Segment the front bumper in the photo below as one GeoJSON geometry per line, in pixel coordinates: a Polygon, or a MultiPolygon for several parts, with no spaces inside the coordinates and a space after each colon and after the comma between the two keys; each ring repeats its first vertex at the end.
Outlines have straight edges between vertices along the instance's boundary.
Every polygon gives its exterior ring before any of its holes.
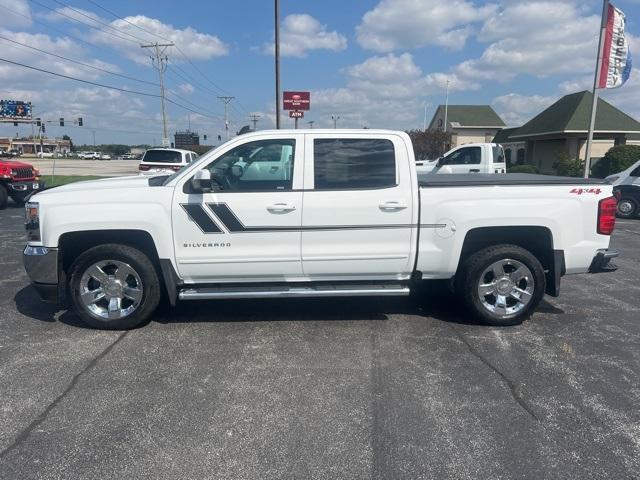
{"type": "Polygon", "coordinates": [[[36,180],[31,181],[17,182],[9,183],[8,186],[11,194],[13,195],[17,194],[21,196],[25,196],[31,193],[36,192],[40,190],[44,187],[43,183],[36,180]]]}
{"type": "Polygon", "coordinates": [[[26,272],[35,288],[42,299],[47,302],[57,303],[59,298],[59,269],[58,248],[52,248],[26,245],[23,254],[23,261],[26,272]]]}
{"type": "Polygon", "coordinates": [[[595,255],[589,268],[589,273],[593,273],[612,272],[618,268],[615,264],[611,263],[611,260],[619,256],[619,252],[617,250],[609,249],[602,249],[597,251],[596,255],[595,255]]]}

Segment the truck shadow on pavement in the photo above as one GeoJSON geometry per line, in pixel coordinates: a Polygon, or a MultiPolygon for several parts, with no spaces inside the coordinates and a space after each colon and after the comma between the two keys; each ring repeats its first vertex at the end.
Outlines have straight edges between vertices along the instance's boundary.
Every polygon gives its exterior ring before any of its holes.
{"type": "MultiPolygon", "coordinates": [[[[479,325],[478,321],[466,312],[458,299],[444,285],[436,285],[414,291],[409,298],[378,297],[307,299],[222,300],[216,301],[201,301],[183,302],[172,308],[163,303],[150,320],[161,324],[194,323],[258,322],[289,321],[384,321],[389,319],[389,315],[406,315],[424,317],[448,323],[467,325],[479,325]]],[[[74,327],[87,328],[74,313],[63,308],[42,302],[35,291],[31,286],[26,286],[16,293],[14,299],[18,312],[27,317],[44,322],[58,322],[74,327]]],[[[537,310],[549,314],[560,314],[564,312],[544,300],[537,310]]]]}

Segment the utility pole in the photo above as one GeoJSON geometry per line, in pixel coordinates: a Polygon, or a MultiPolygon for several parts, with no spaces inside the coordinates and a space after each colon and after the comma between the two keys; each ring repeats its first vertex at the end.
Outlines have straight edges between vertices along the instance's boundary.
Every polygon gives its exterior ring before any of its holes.
{"type": "Polygon", "coordinates": [[[280,16],[280,0],[275,0],[275,71],[275,79],[276,101],[276,129],[280,129],[280,24],[279,20],[280,16]]]}
{"type": "Polygon", "coordinates": [[[337,122],[340,118],[340,116],[335,115],[331,114],[333,115],[331,117],[334,123],[334,129],[337,129],[337,122]]]}
{"type": "Polygon", "coordinates": [[[427,127],[427,102],[425,102],[424,107],[424,116],[423,127],[423,131],[425,131],[426,133],[427,127]]]}
{"type": "Polygon", "coordinates": [[[151,56],[152,64],[158,72],[160,85],[161,107],[163,122],[163,133],[162,146],[170,146],[167,127],[167,120],[165,104],[165,96],[164,73],[166,69],[168,58],[165,52],[168,47],[174,46],[174,43],[168,43],[160,44],[157,42],[152,44],[141,45],[141,48],[148,48],[152,49],[152,54],[151,56]]]}
{"type": "Polygon", "coordinates": [[[313,124],[316,122],[312,121],[308,121],[307,124],[308,124],[310,129],[313,129],[313,124]]]}
{"type": "Polygon", "coordinates": [[[229,130],[228,109],[228,104],[236,97],[230,96],[218,96],[217,98],[223,102],[224,104],[225,114],[224,112],[225,118],[225,123],[226,139],[228,142],[229,138],[229,130]]]}
{"type": "Polygon", "coordinates": [[[256,114],[251,114],[250,113],[249,118],[253,125],[253,129],[255,132],[257,124],[257,123],[261,116],[256,114]]]}

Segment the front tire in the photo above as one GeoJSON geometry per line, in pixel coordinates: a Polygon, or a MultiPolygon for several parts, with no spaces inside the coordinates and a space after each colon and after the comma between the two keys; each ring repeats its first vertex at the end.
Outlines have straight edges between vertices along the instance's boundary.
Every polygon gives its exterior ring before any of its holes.
{"type": "Polygon", "coordinates": [[[8,200],[8,195],[6,187],[4,185],[0,184],[0,210],[4,210],[7,206],[8,200]]]}
{"type": "Polygon", "coordinates": [[[624,197],[617,203],[617,215],[621,218],[633,218],[637,215],[638,211],[638,206],[637,202],[633,199],[628,197],[624,197]]]}
{"type": "Polygon", "coordinates": [[[529,317],[544,296],[545,288],[545,275],[542,265],[532,253],[518,246],[504,244],[486,248],[472,254],[464,263],[461,273],[462,277],[458,283],[458,289],[468,309],[483,323],[496,326],[506,326],[519,324],[529,317]]]}
{"type": "Polygon", "coordinates": [[[94,328],[112,330],[131,329],[145,324],[159,304],[161,288],[157,272],[153,264],[145,254],[132,247],[119,244],[106,244],[89,249],[80,255],[70,269],[70,297],[75,311],[86,324],[94,328]]]}

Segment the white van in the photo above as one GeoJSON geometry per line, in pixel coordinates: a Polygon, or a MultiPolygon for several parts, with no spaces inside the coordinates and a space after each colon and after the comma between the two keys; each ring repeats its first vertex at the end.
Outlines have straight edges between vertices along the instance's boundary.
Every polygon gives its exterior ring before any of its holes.
{"type": "Polygon", "coordinates": [[[502,145],[491,143],[473,143],[469,144],[465,144],[450,150],[436,160],[430,161],[417,161],[417,169],[419,174],[460,173],[506,173],[506,165],[504,151],[502,145]]]}
{"type": "Polygon", "coordinates": [[[171,174],[194,161],[198,156],[195,152],[186,150],[169,148],[154,148],[146,151],[139,166],[140,175],[158,174],[167,173],[171,174]]]}

